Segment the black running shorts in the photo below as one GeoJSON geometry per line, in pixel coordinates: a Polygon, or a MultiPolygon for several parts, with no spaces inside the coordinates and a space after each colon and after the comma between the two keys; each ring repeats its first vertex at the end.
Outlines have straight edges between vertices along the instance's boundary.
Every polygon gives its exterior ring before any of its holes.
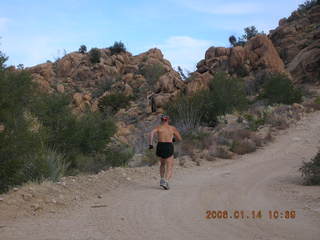
{"type": "Polygon", "coordinates": [[[156,151],[156,155],[159,157],[163,158],[167,158],[171,157],[174,153],[174,147],[172,142],[158,142],[156,151]]]}

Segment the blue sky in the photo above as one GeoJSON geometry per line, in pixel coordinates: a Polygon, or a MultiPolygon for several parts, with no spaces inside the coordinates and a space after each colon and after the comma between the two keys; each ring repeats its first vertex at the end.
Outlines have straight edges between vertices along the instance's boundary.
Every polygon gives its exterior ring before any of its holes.
{"type": "Polygon", "coordinates": [[[124,42],[128,51],[135,55],[154,47],[159,47],[174,67],[181,66],[185,69],[194,70],[196,63],[202,59],[207,48],[211,46],[229,46],[228,37],[232,35],[241,36],[244,27],[255,25],[258,29],[267,32],[277,26],[279,19],[289,16],[304,0],[272,0],[264,1],[245,0],[241,1],[229,0],[162,0],[155,1],[145,0],[29,0],[0,0],[0,48],[9,58],[8,64],[15,65],[22,63],[26,66],[34,65],[63,56],[64,50],[68,52],[77,51],[80,45],[85,44],[89,49],[93,47],[103,48],[108,47],[116,41],[124,42]]]}

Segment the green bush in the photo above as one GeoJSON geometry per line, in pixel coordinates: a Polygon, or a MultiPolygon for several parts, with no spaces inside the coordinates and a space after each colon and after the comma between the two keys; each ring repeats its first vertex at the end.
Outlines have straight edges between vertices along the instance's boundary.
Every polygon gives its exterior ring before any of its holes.
{"type": "Polygon", "coordinates": [[[81,45],[78,51],[83,54],[87,52],[87,47],[85,45],[81,45]]]}
{"type": "Polygon", "coordinates": [[[86,112],[77,117],[72,113],[71,98],[63,94],[45,94],[40,92],[36,85],[32,82],[30,74],[24,71],[10,71],[5,68],[0,68],[0,126],[0,192],[5,192],[11,187],[30,181],[41,181],[45,179],[56,181],[65,174],[83,171],[97,171],[105,166],[124,165],[128,159],[129,153],[121,149],[105,148],[116,131],[115,123],[109,119],[105,119],[101,113],[86,112]],[[84,164],[79,164],[82,159],[88,159],[84,164]]]}
{"type": "Polygon", "coordinates": [[[266,112],[263,112],[263,116],[262,117],[256,116],[250,114],[246,114],[245,113],[244,118],[248,121],[249,129],[253,131],[257,131],[258,128],[266,123],[266,119],[267,115],[266,112]]]}
{"type": "Polygon", "coordinates": [[[196,95],[188,96],[184,95],[178,96],[175,100],[168,103],[165,108],[168,115],[169,115],[172,122],[182,133],[184,133],[196,128],[199,126],[205,113],[203,110],[203,105],[206,104],[207,92],[202,91],[195,94],[196,95]]]}
{"type": "Polygon", "coordinates": [[[101,54],[100,50],[97,48],[93,48],[89,51],[89,55],[91,63],[95,64],[100,62],[101,54]]]}
{"type": "Polygon", "coordinates": [[[32,82],[29,74],[24,71],[15,72],[7,71],[1,68],[0,73],[0,121],[4,128],[0,133],[0,192],[6,191],[11,186],[17,185],[29,180],[23,173],[26,156],[32,155],[37,153],[41,150],[42,137],[40,132],[32,131],[34,123],[25,117],[26,110],[31,104],[33,95],[36,91],[35,86],[32,82]]]}
{"type": "Polygon", "coordinates": [[[238,38],[238,41],[234,35],[232,35],[229,37],[229,41],[232,47],[240,46],[244,46],[248,40],[249,41],[252,38],[260,34],[266,34],[263,31],[261,32],[258,31],[255,26],[251,26],[244,28],[244,33],[241,38],[238,38]]]}
{"type": "Polygon", "coordinates": [[[118,54],[122,52],[126,52],[126,48],[124,44],[124,42],[123,44],[120,40],[119,42],[115,42],[114,45],[109,47],[110,51],[111,51],[111,55],[118,54]]]}
{"type": "Polygon", "coordinates": [[[114,122],[110,120],[105,120],[99,112],[94,113],[89,111],[80,117],[77,118],[72,112],[70,104],[71,99],[67,96],[63,94],[53,94],[51,95],[42,95],[36,102],[33,107],[33,112],[42,124],[47,134],[47,142],[49,147],[53,147],[66,155],[67,159],[73,159],[78,154],[90,154],[98,152],[104,149],[105,144],[107,144],[111,136],[115,133],[116,129],[114,122]]]}
{"type": "Polygon", "coordinates": [[[207,96],[206,103],[203,107],[205,112],[203,119],[203,121],[210,125],[214,125],[217,120],[217,116],[222,115],[233,112],[235,110],[242,110],[246,109],[248,100],[247,102],[245,91],[245,87],[244,83],[242,79],[230,77],[227,74],[219,72],[221,73],[216,73],[213,79],[210,83],[209,90],[207,96]]]}
{"type": "Polygon", "coordinates": [[[114,114],[119,110],[122,108],[126,108],[129,104],[129,103],[132,98],[121,93],[115,93],[102,97],[99,101],[98,106],[101,112],[109,114],[114,114]]]}
{"type": "Polygon", "coordinates": [[[300,89],[295,88],[292,82],[286,75],[280,74],[274,74],[266,78],[263,88],[263,89],[259,96],[260,99],[263,98],[267,99],[271,104],[274,103],[279,103],[288,104],[297,103],[301,102],[302,98],[302,94],[300,89]]]}
{"type": "Polygon", "coordinates": [[[302,167],[298,170],[300,171],[305,182],[305,184],[310,185],[320,185],[320,152],[318,152],[318,154],[309,162],[304,162],[302,167]]]}
{"type": "Polygon", "coordinates": [[[150,64],[152,65],[147,65],[143,66],[140,70],[140,74],[142,74],[145,78],[149,86],[151,86],[151,88],[153,88],[157,85],[156,84],[161,76],[167,72],[161,64],[150,64]]]}
{"type": "Polygon", "coordinates": [[[88,112],[77,120],[75,132],[75,139],[76,137],[75,144],[76,142],[81,153],[85,154],[89,154],[96,153],[103,151],[106,145],[109,141],[111,137],[115,134],[116,130],[116,126],[114,122],[110,119],[103,119],[101,113],[97,112],[88,112]]]}
{"type": "Polygon", "coordinates": [[[320,105],[320,96],[318,96],[314,101],[314,103],[320,105]]]}
{"type": "Polygon", "coordinates": [[[126,166],[128,162],[132,157],[134,153],[132,149],[126,145],[122,144],[118,146],[107,147],[107,148],[97,154],[93,154],[89,155],[79,154],[76,158],[75,162],[76,168],[72,169],[74,175],[79,172],[96,173],[102,170],[106,169],[110,167],[116,167],[120,166],[122,167],[126,166]]]}
{"type": "Polygon", "coordinates": [[[8,58],[4,53],[0,51],[0,70],[2,70],[6,67],[5,63],[8,59],[8,58]]]}
{"type": "Polygon", "coordinates": [[[37,181],[40,182],[44,180],[59,181],[61,177],[65,175],[69,166],[63,155],[55,150],[46,148],[32,155],[25,156],[25,160],[23,168],[23,174],[27,180],[37,181]]]}
{"type": "Polygon", "coordinates": [[[255,26],[248,26],[250,27],[246,27],[244,30],[245,34],[242,37],[243,40],[246,41],[247,41],[259,34],[259,33],[255,26]]]}
{"type": "Polygon", "coordinates": [[[227,114],[235,110],[244,110],[247,105],[247,101],[243,81],[240,79],[228,77],[225,73],[217,73],[211,82],[208,90],[201,91],[191,96],[178,96],[175,100],[170,102],[165,108],[167,113],[171,118],[181,131],[187,131],[196,127],[203,123],[212,126],[216,125],[218,116],[227,114]]]}

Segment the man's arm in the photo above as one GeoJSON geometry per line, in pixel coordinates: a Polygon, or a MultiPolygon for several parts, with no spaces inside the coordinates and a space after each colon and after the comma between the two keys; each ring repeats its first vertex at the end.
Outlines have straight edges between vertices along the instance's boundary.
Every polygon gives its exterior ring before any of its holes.
{"type": "Polygon", "coordinates": [[[173,128],[174,137],[177,138],[178,141],[182,141],[182,138],[178,130],[174,127],[173,128]]]}
{"type": "Polygon", "coordinates": [[[156,135],[157,129],[156,127],[155,129],[154,129],[150,132],[148,142],[149,142],[149,146],[152,146],[153,144],[153,138],[155,133],[156,135]]]}

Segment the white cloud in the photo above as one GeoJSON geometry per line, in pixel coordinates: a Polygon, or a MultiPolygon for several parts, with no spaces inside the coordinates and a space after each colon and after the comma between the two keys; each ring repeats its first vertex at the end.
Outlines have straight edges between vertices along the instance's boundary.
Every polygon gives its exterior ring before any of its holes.
{"type": "Polygon", "coordinates": [[[10,20],[7,18],[0,17],[0,33],[4,32],[7,28],[8,26],[8,24],[10,20]]]}
{"type": "Polygon", "coordinates": [[[2,45],[5,52],[9,57],[8,65],[16,65],[21,63],[27,66],[31,66],[45,62],[47,60],[52,60],[56,57],[59,57],[58,49],[55,39],[45,36],[37,35],[39,36],[26,37],[28,36],[22,36],[19,38],[11,36],[10,38],[3,37],[2,41],[2,45]],[[19,40],[23,38],[23,41],[19,40]]]}
{"type": "Polygon", "coordinates": [[[163,53],[165,58],[169,60],[172,63],[173,67],[181,66],[182,68],[187,70],[194,71],[196,65],[200,60],[204,58],[205,51],[214,44],[209,41],[205,40],[197,39],[187,36],[172,36],[166,40],[163,44],[156,45],[156,47],[160,49],[163,53]]]}
{"type": "Polygon", "coordinates": [[[254,1],[249,2],[251,1],[243,2],[235,1],[227,3],[225,1],[213,0],[174,0],[176,1],[180,4],[195,11],[212,14],[223,15],[239,15],[246,14],[255,13],[259,12],[263,10],[262,5],[254,1]]]}

